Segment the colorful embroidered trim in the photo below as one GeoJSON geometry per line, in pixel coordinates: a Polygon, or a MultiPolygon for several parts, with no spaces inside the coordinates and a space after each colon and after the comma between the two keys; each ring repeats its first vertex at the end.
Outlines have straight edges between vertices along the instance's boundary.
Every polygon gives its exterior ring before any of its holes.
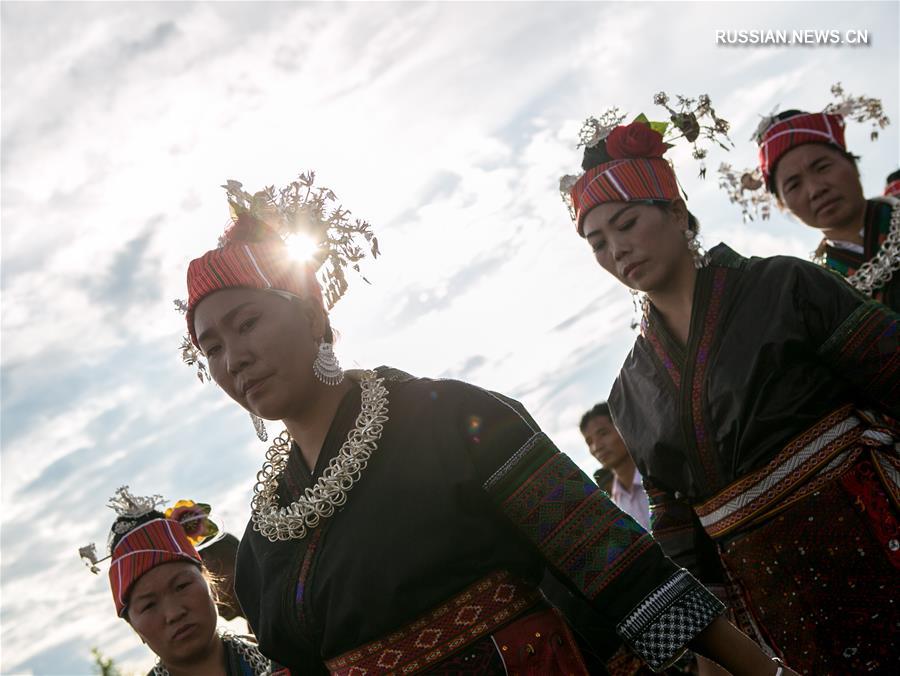
{"type": "Polygon", "coordinates": [[[313,266],[292,259],[284,243],[278,238],[259,242],[234,241],[209,251],[189,264],[187,275],[188,299],[186,318],[188,331],[193,344],[199,347],[194,329],[194,312],[200,301],[213,292],[228,288],[277,289],[301,298],[308,298],[324,308],[321,291],[313,266]]]}
{"type": "Polygon", "coordinates": [[[811,143],[823,143],[832,145],[844,150],[846,149],[844,134],[845,123],[841,115],[821,113],[800,114],[783,120],[772,125],[765,131],[759,144],[759,163],[766,185],[770,185],[770,177],[778,162],[785,153],[800,145],[811,143]]]}
{"type": "Polygon", "coordinates": [[[188,561],[201,565],[201,559],[179,522],[167,519],[157,519],[147,522],[131,531],[118,542],[112,553],[112,560],[109,571],[109,578],[117,613],[121,617],[127,609],[127,600],[134,583],[145,573],[161,564],[177,561],[188,561]]]}
{"type": "Polygon", "coordinates": [[[417,673],[491,633],[537,603],[541,597],[539,592],[518,582],[506,571],[498,571],[485,577],[426,615],[387,637],[371,642],[325,662],[332,676],[351,676],[404,674],[417,673]]]}
{"type": "Polygon", "coordinates": [[[852,373],[871,391],[877,392],[888,410],[895,410],[900,404],[900,321],[895,314],[877,301],[869,301],[858,306],[822,345],[818,353],[826,363],[834,364],[837,369],[852,373]]]}
{"type": "Polygon", "coordinates": [[[570,192],[578,234],[583,236],[583,221],[588,212],[595,207],[606,202],[624,202],[642,200],[657,200],[670,201],[679,198],[677,179],[670,163],[663,158],[637,158],[633,159],[619,159],[604,163],[585,172],[576,182],[570,192]]]}
{"type": "Polygon", "coordinates": [[[658,333],[653,326],[654,322],[644,320],[642,323],[642,334],[652,347],[662,366],[671,378],[676,390],[680,391],[681,385],[681,371],[673,358],[666,349],[658,333]]]}
{"type": "Polygon", "coordinates": [[[708,365],[713,342],[716,337],[728,273],[728,268],[715,267],[712,272],[711,290],[705,308],[702,333],[698,343],[691,356],[693,357],[689,366],[691,387],[690,392],[690,406],[685,409],[690,411],[691,430],[696,444],[697,454],[702,466],[706,482],[711,488],[719,485],[719,476],[716,459],[716,450],[712,440],[713,435],[705,416],[704,398],[708,365]]]}
{"type": "Polygon", "coordinates": [[[704,528],[711,537],[718,538],[764,516],[768,517],[845,471],[860,454],[858,447],[865,428],[860,419],[854,415],[852,405],[847,405],[827,416],[792,441],[767,465],[731,484],[711,499],[694,507],[704,528]]]}
{"type": "Polygon", "coordinates": [[[622,621],[617,627],[617,631],[630,647],[643,658],[655,672],[672,664],[683,652],[687,643],[725,610],[725,606],[687,571],[682,569],[641,601],[622,621]]]}
{"type": "Polygon", "coordinates": [[[637,558],[654,545],[653,539],[632,518],[620,511],[596,485],[568,456],[559,452],[549,438],[543,433],[537,433],[485,483],[485,487],[501,509],[535,545],[547,560],[574,583],[588,599],[593,599],[637,558]]]}

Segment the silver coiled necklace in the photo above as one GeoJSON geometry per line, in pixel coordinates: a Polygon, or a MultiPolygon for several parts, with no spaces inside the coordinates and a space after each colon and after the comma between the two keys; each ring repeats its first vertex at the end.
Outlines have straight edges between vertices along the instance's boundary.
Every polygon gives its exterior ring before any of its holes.
{"type": "Polygon", "coordinates": [[[332,516],[347,500],[347,494],[359,479],[383,432],[383,426],[388,420],[388,405],[387,390],[374,371],[365,371],[361,380],[361,409],[355,425],[337,454],[328,464],[315,484],[305,489],[303,495],[286,507],[278,507],[276,500],[278,481],[286,466],[291,451],[292,439],[286,429],[280,433],[266,453],[266,460],[258,474],[251,503],[251,519],[254,529],[272,542],[302,539],[323,520],[332,516]]]}

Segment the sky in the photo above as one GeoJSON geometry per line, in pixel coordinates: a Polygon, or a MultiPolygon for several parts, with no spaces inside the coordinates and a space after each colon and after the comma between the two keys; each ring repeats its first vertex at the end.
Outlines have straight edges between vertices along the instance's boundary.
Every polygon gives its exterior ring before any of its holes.
{"type": "Polygon", "coordinates": [[[128,483],[136,493],[210,502],[220,526],[241,534],[248,517],[253,477],[265,456],[247,415],[212,384],[200,385],[176,352],[185,327],[171,300],[183,297],[186,263],[214,245],[229,217],[221,183],[234,178],[251,190],[287,182],[311,168],[351,212],[374,225],[384,255],[362,265],[369,284],[356,280],[331,315],[344,367],[391,365],[421,376],[459,378],[519,398],[558,445],[589,472],[595,468],[577,429],[580,415],[606,395],[634,339],[631,296],[595,263],[585,242],[578,238],[556,191],[559,175],[578,172],[577,132],[583,119],[614,105],[630,114],[664,120],[665,111],[652,103],[654,93],[709,95],[719,115],[731,121],[734,151],[713,153],[705,181],[683,147],[670,152],[707,247],[724,240],[743,255],[808,255],[818,242],[815,232],[777,211],[769,221],[745,223],[714,179],[719,161],[752,167],[756,151],[749,139],[761,116],[777,107],[819,110],[831,101],[830,85],[840,81],[849,93],[880,97],[892,124],[872,143],[868,125],[848,125],[848,146],[859,156],[865,194],[880,194],[887,174],[898,167],[900,5],[895,2],[743,3],[2,3],[2,135],[0,232],[2,515],[0,538],[0,673],[89,675],[93,645],[135,673],[147,671],[154,658],[114,612],[105,575],[91,576],[76,551],[91,540],[103,545],[114,514],[104,506],[117,487],[128,483]],[[716,45],[715,30],[809,29],[869,31],[869,45],[716,45]]]}

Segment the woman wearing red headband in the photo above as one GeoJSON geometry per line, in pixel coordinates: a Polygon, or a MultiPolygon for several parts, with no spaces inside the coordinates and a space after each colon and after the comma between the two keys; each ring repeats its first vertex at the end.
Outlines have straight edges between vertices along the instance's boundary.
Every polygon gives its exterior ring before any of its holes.
{"type": "MultiPolygon", "coordinates": [[[[217,616],[214,594],[202,560],[195,547],[216,527],[208,519],[208,506],[184,502],[164,514],[156,509],[162,501],[159,496],[135,497],[125,486],[119,489],[109,504],[119,514],[110,531],[110,561],[109,578],[117,613],[126,620],[159,659],[148,676],[273,676],[272,664],[260,653],[255,644],[233,635],[216,633],[217,616]]],[[[79,552],[91,562],[94,573],[98,571],[95,547],[90,545],[79,552]]],[[[286,669],[274,673],[287,675],[286,669]]]]}
{"type": "Polygon", "coordinates": [[[757,140],[759,147],[759,165],[765,187],[784,207],[805,224],[821,231],[824,237],[817,254],[820,263],[846,277],[859,290],[883,302],[894,310],[900,310],[900,210],[900,201],[886,191],[884,196],[867,200],[863,194],[856,157],[846,149],[844,116],[836,112],[808,113],[796,110],[789,110],[763,121],[757,140]]]}
{"type": "MultiPolygon", "coordinates": [[[[587,674],[601,644],[615,634],[655,669],[664,668],[688,645],[722,660],[737,674],[775,674],[779,668],[720,616],[722,605],[687,573],[668,560],[646,532],[620,510],[555,446],[516,402],[458,381],[417,378],[386,369],[343,374],[334,357],[327,313],[315,276],[315,266],[291,259],[279,234],[302,220],[322,244],[318,260],[330,260],[335,248],[353,252],[352,233],[367,235],[367,223],[352,225],[341,209],[326,208],[320,201],[330,194],[293,187],[279,193],[247,195],[233,182],[228,186],[236,221],[219,246],[189,264],[186,311],[191,342],[206,356],[208,372],[227,394],[253,415],[285,424],[257,478],[251,518],[238,553],[236,593],[265,654],[303,674],[424,673],[504,674],[508,673],[587,674]],[[548,568],[570,591],[591,604],[605,624],[582,644],[536,590],[548,568]],[[311,195],[315,205],[283,195],[311,195]],[[340,225],[324,216],[339,213],[340,225]]],[[[329,268],[330,279],[344,278],[338,266],[329,268]]]]}
{"type": "Polygon", "coordinates": [[[600,265],[631,290],[646,294],[642,330],[608,397],[614,420],[644,478],[652,509],[652,531],[666,552],[709,585],[720,585],[740,626],[804,674],[836,674],[892,671],[900,654],[900,618],[893,594],[900,557],[897,511],[898,486],[897,429],[885,414],[900,417],[900,318],[817,265],[787,257],[748,260],[721,244],[705,255],[696,243],[697,223],[680,197],[661,134],[644,119],[593,135],[584,155],[583,175],[566,184],[578,234],[586,239],[600,265]]]}

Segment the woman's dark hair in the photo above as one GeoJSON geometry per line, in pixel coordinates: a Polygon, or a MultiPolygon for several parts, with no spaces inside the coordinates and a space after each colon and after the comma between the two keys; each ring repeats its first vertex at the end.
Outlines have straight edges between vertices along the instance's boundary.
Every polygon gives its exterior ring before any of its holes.
{"type": "Polygon", "coordinates": [[[587,171],[600,165],[614,160],[608,153],[606,147],[606,140],[604,139],[593,146],[586,146],[584,150],[582,165],[583,171],[587,171]]]}
{"type": "MultiPolygon", "coordinates": [[[[655,207],[667,212],[670,212],[672,208],[672,202],[664,200],[648,200],[647,204],[655,207]]],[[[692,230],[695,233],[699,233],[700,229],[700,225],[699,221],[691,211],[687,210],[687,214],[688,228],[692,230]]]]}
{"type": "MultiPolygon", "coordinates": [[[[831,149],[836,153],[853,164],[858,169],[857,162],[862,158],[838,146],[824,142],[812,141],[808,143],[819,143],[831,149]]],[[[771,194],[775,195],[779,205],[782,205],[781,198],[776,189],[776,175],[777,167],[784,155],[783,154],[770,169],[768,181],[766,187],[771,194]]],[[[795,109],[791,109],[777,114],[773,118],[773,124],[799,115],[808,115],[808,112],[795,109]]]]}
{"type": "Polygon", "coordinates": [[[886,180],[886,183],[890,183],[895,181],[900,180],[900,169],[899,169],[889,174],[886,180]]]}

